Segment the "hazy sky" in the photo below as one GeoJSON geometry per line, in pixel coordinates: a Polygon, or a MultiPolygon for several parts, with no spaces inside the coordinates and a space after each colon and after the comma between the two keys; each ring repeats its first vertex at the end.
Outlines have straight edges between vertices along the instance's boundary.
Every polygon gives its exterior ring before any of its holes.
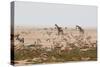
{"type": "Polygon", "coordinates": [[[97,7],[95,6],[90,6],[74,5],[58,4],[48,3],[44,3],[28,2],[21,2],[17,1],[16,3],[15,1],[15,25],[20,25],[24,26],[25,24],[25,26],[29,25],[34,26],[54,26],[54,24],[57,24],[61,26],[71,26],[80,25],[86,27],[96,27],[97,25],[97,7]]]}

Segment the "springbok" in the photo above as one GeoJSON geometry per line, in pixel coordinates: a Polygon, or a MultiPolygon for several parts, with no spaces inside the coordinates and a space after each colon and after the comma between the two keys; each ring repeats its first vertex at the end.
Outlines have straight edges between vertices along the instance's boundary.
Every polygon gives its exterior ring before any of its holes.
{"type": "Polygon", "coordinates": [[[19,34],[15,36],[17,38],[15,39],[22,43],[24,43],[24,38],[20,38],[19,36],[21,35],[19,34]]]}

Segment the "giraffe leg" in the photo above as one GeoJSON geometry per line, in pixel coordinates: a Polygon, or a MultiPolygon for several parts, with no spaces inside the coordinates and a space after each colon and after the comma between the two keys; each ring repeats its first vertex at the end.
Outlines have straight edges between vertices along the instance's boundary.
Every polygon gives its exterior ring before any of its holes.
{"type": "Polygon", "coordinates": [[[58,31],[58,35],[60,35],[60,31],[58,31]]]}
{"type": "Polygon", "coordinates": [[[63,35],[64,34],[62,29],[61,34],[63,35]]]}

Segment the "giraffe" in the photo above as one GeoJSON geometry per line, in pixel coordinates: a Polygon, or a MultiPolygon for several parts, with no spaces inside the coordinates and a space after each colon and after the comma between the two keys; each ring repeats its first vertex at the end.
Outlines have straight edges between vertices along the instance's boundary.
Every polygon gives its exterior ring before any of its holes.
{"type": "Polygon", "coordinates": [[[76,30],[80,31],[79,32],[78,37],[75,37],[79,39],[77,40],[83,40],[84,38],[84,29],[83,29],[78,25],[76,25],[76,30]]]}
{"type": "Polygon", "coordinates": [[[60,27],[56,24],[54,25],[56,26],[58,33],[58,35],[62,34],[63,36],[63,32],[62,27],[60,27]]]}
{"type": "Polygon", "coordinates": [[[84,34],[84,29],[83,29],[78,25],[76,25],[76,29],[79,30],[80,33],[83,34],[84,34]]]}

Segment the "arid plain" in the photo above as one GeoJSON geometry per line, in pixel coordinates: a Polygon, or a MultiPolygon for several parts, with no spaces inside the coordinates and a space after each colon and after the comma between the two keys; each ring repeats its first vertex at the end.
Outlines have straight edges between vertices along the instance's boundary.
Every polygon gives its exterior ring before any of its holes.
{"type": "Polygon", "coordinates": [[[67,62],[80,61],[96,61],[97,59],[97,30],[94,28],[82,28],[84,29],[84,33],[82,34],[78,29],[77,31],[75,27],[70,28],[66,27],[62,27],[63,33],[64,34],[58,34],[59,32],[60,31],[56,29],[58,28],[52,27],[38,28],[30,27],[16,26],[14,30],[14,61],[16,65],[34,64],[51,63],[67,62]]]}

